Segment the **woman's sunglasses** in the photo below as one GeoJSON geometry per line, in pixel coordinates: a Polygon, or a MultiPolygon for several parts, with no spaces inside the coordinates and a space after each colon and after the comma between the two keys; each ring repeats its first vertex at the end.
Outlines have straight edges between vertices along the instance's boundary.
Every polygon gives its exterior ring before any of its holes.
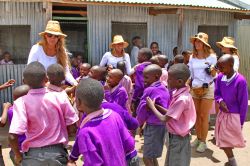
{"type": "Polygon", "coordinates": [[[46,35],[48,36],[46,37],[53,38],[51,37],[58,38],[60,37],[57,35],[55,35],[47,33],[46,35]]]}

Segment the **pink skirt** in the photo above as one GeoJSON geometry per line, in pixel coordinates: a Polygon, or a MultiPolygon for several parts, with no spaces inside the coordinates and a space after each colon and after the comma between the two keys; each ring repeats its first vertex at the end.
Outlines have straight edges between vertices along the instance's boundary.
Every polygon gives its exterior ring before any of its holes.
{"type": "Polygon", "coordinates": [[[242,148],[245,147],[245,141],[243,137],[240,121],[240,114],[230,113],[224,113],[221,110],[217,116],[215,128],[215,131],[216,145],[221,148],[226,147],[230,147],[234,148],[234,147],[238,148],[242,148]]]}

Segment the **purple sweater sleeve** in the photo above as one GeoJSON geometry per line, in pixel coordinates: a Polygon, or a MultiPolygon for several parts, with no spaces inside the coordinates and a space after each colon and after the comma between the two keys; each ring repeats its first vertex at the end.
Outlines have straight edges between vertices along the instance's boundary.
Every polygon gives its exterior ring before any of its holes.
{"type": "Polygon", "coordinates": [[[70,159],[70,160],[74,161],[78,160],[78,159],[80,155],[78,141],[78,137],[76,137],[75,144],[74,142],[73,148],[71,152],[69,157],[70,159]]]}
{"type": "Polygon", "coordinates": [[[136,130],[138,128],[139,124],[137,119],[131,116],[128,112],[129,111],[123,111],[123,113],[124,121],[129,131],[130,130],[136,130]]]}
{"type": "Polygon", "coordinates": [[[128,95],[127,95],[126,91],[119,91],[117,95],[117,97],[116,97],[114,102],[121,106],[125,109],[127,110],[126,105],[128,99],[128,95]]]}
{"type": "Polygon", "coordinates": [[[109,102],[110,102],[111,98],[111,94],[110,90],[105,90],[104,95],[105,93],[105,100],[109,102]]]}
{"type": "Polygon", "coordinates": [[[136,117],[139,123],[139,125],[143,125],[146,121],[148,118],[148,114],[146,100],[146,96],[149,96],[149,93],[147,89],[144,92],[144,93],[141,99],[137,109],[136,111],[137,115],[137,117],[136,117]]]}
{"type": "Polygon", "coordinates": [[[215,101],[218,103],[220,103],[223,99],[221,95],[220,86],[222,75],[219,75],[216,80],[215,89],[214,95],[215,97],[215,101]]]}
{"type": "Polygon", "coordinates": [[[240,108],[240,117],[241,125],[243,125],[245,121],[248,108],[248,91],[247,84],[245,80],[243,82],[243,80],[239,83],[238,88],[238,93],[237,98],[240,108]]]}

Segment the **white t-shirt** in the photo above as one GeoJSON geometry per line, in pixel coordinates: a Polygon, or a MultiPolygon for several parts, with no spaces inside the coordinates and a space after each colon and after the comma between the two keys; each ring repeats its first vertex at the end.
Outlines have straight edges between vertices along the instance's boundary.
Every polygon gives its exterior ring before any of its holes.
{"type": "Polygon", "coordinates": [[[133,46],[132,50],[131,51],[130,57],[131,61],[131,65],[134,66],[138,63],[138,59],[137,61],[138,57],[139,49],[137,46],[133,46]]]}
{"type": "MultiPolygon", "coordinates": [[[[31,63],[32,62],[37,61],[41,63],[45,67],[46,71],[47,69],[50,65],[55,64],[57,63],[57,59],[56,56],[47,56],[44,51],[42,46],[38,45],[40,44],[36,44],[34,45],[33,45],[30,51],[27,64],[31,63]]],[[[72,85],[77,85],[77,81],[75,80],[70,72],[68,65],[65,70],[65,80],[68,82],[72,85]]]]}
{"type": "MultiPolygon", "coordinates": [[[[213,76],[207,74],[205,70],[209,65],[216,65],[217,61],[217,58],[215,54],[209,54],[211,55],[204,59],[199,59],[191,57],[188,65],[191,73],[192,83],[192,87],[203,87],[201,86],[205,83],[209,83],[213,81],[214,77],[211,77],[213,76]]],[[[214,84],[211,84],[211,86],[214,86],[214,84]]]]}
{"type": "Polygon", "coordinates": [[[234,66],[233,67],[234,71],[238,72],[239,68],[239,62],[240,64],[238,55],[233,55],[234,61],[234,66]]]}
{"type": "Polygon", "coordinates": [[[101,62],[100,61],[100,66],[105,67],[103,66],[110,65],[111,65],[116,68],[117,67],[117,63],[121,61],[124,61],[126,66],[126,71],[128,75],[129,75],[131,71],[131,67],[130,58],[128,54],[126,52],[125,55],[122,57],[116,57],[111,54],[111,52],[106,52],[103,56],[101,62]]]}

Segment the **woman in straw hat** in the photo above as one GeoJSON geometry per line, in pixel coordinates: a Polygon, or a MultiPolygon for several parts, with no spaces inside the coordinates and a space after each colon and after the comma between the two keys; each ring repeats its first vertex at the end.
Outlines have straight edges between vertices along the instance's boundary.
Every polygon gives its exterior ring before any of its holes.
{"type": "Polygon", "coordinates": [[[115,68],[117,67],[117,63],[121,61],[124,61],[126,66],[126,74],[130,74],[131,68],[131,64],[129,55],[126,53],[125,52],[124,48],[127,48],[129,44],[128,43],[124,41],[123,37],[120,35],[115,35],[113,39],[113,42],[110,44],[111,52],[107,52],[104,54],[100,63],[100,66],[106,66],[111,68],[115,68]]]}
{"type": "Polygon", "coordinates": [[[234,60],[234,65],[233,67],[236,72],[238,72],[239,66],[239,55],[237,47],[234,46],[235,40],[234,42],[234,38],[230,37],[224,37],[221,42],[216,42],[216,44],[221,50],[223,54],[229,54],[233,56],[234,60]]]}
{"type": "Polygon", "coordinates": [[[213,54],[211,47],[208,43],[208,35],[204,33],[198,33],[198,34],[190,38],[190,41],[193,45],[193,54],[192,54],[188,65],[191,73],[191,94],[193,98],[196,110],[197,116],[195,127],[197,135],[197,137],[191,145],[193,147],[197,147],[196,151],[203,153],[207,148],[206,143],[206,139],[208,131],[209,125],[208,116],[209,118],[209,112],[212,108],[214,97],[214,84],[213,80],[216,75],[216,72],[213,66],[215,66],[217,62],[217,58],[215,54],[213,54]]]}
{"type": "Polygon", "coordinates": [[[38,34],[43,38],[37,43],[38,44],[33,45],[30,51],[28,59],[28,64],[34,61],[37,61],[43,64],[46,69],[51,65],[57,63],[61,65],[65,68],[65,75],[66,81],[70,83],[72,85],[77,85],[77,83],[70,72],[69,67],[68,54],[67,56],[65,45],[65,37],[68,35],[63,34],[61,30],[59,22],[50,20],[47,24],[45,31],[38,34]]]}

